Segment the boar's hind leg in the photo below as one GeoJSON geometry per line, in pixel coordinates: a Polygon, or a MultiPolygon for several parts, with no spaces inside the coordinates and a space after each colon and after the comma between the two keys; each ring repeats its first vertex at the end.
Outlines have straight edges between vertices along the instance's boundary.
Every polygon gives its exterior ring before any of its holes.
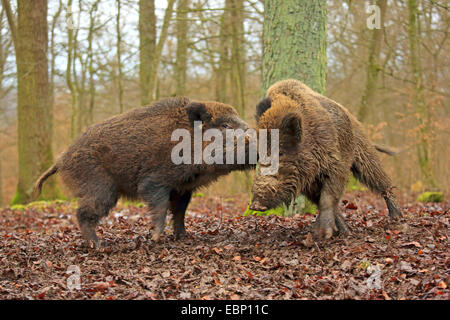
{"type": "Polygon", "coordinates": [[[401,217],[402,215],[401,211],[392,192],[392,184],[390,179],[383,169],[375,149],[373,147],[369,146],[365,152],[361,152],[355,161],[351,169],[353,173],[358,179],[360,181],[367,186],[373,191],[381,195],[385,200],[391,220],[395,220],[401,217]]]}
{"type": "Polygon", "coordinates": [[[174,233],[175,239],[179,239],[186,234],[184,219],[186,210],[191,198],[192,193],[188,192],[181,194],[174,190],[171,191],[170,198],[170,209],[173,215],[173,221],[174,233]]]}
{"type": "Polygon", "coordinates": [[[113,184],[109,185],[109,187],[102,184],[100,187],[96,186],[95,190],[83,197],[79,201],[79,207],[77,210],[77,218],[82,235],[85,240],[89,242],[92,241],[98,249],[100,245],[99,240],[95,232],[95,228],[102,217],[106,216],[115,205],[117,203],[118,197],[116,190],[113,184]]]}
{"type": "Polygon", "coordinates": [[[164,230],[167,213],[169,206],[169,200],[171,188],[154,182],[151,180],[147,180],[139,186],[139,194],[145,201],[148,205],[151,211],[153,228],[152,237],[152,241],[159,241],[160,237],[164,230]]]}

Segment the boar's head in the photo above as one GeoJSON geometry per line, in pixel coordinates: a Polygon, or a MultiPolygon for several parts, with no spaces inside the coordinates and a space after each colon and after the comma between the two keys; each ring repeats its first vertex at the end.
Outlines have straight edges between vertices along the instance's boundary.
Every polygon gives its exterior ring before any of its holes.
{"type": "Polygon", "coordinates": [[[202,121],[203,125],[203,131],[212,128],[221,130],[232,129],[240,129],[245,130],[248,128],[248,124],[240,118],[238,114],[234,108],[225,104],[213,101],[191,102],[187,107],[187,114],[192,124],[196,121],[202,121]]]}
{"type": "MultiPolygon", "coordinates": [[[[268,134],[271,135],[271,129],[279,129],[279,160],[278,171],[273,174],[262,175],[261,173],[265,166],[259,161],[259,171],[255,178],[252,188],[252,202],[249,209],[263,211],[274,208],[282,204],[290,205],[289,203],[299,192],[299,182],[300,178],[299,169],[299,155],[302,139],[302,117],[295,105],[294,101],[282,98],[281,104],[277,103],[277,107],[271,106],[271,98],[266,98],[257,106],[257,111],[256,118],[258,122],[258,129],[268,129],[268,134]]],[[[267,148],[269,154],[272,148],[267,148]]],[[[275,155],[269,155],[271,158],[275,155]]]]}
{"type": "MultiPolygon", "coordinates": [[[[248,124],[243,120],[239,116],[235,109],[228,105],[222,103],[210,101],[204,102],[192,102],[187,107],[187,113],[191,124],[195,125],[195,121],[202,121],[202,128],[203,132],[210,129],[215,129],[214,137],[219,130],[222,140],[222,148],[217,155],[214,150],[212,154],[215,160],[220,159],[221,164],[215,163],[215,169],[228,170],[243,170],[251,168],[253,166],[242,159],[243,155],[248,160],[249,140],[245,133],[248,128],[248,124]],[[229,153],[233,153],[232,159],[227,162],[227,157],[229,153]],[[237,153],[241,157],[239,162],[234,155],[237,153]]],[[[215,145],[221,141],[210,137],[203,140],[203,150],[214,141],[215,145]]]]}

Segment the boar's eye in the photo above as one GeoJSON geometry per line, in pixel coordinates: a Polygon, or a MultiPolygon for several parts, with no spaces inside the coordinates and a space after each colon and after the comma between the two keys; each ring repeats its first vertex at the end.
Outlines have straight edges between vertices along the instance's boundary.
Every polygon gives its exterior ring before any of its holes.
{"type": "Polygon", "coordinates": [[[222,123],[221,126],[222,128],[227,129],[231,128],[231,125],[227,123],[222,123]]]}

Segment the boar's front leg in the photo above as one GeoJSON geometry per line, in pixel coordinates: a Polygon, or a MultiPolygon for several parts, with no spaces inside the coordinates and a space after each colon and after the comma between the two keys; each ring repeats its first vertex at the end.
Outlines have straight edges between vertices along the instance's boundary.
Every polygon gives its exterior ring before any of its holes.
{"type": "Polygon", "coordinates": [[[185,215],[186,210],[191,199],[192,192],[188,192],[181,194],[173,189],[170,195],[170,209],[173,215],[173,219],[174,235],[176,240],[179,240],[182,236],[186,235],[185,225],[184,221],[185,215]]]}
{"type": "Polygon", "coordinates": [[[341,233],[349,233],[350,231],[342,215],[339,210],[339,201],[342,195],[345,183],[345,179],[340,179],[336,178],[325,183],[320,193],[320,198],[317,200],[320,212],[314,226],[315,230],[314,231],[315,235],[320,239],[330,239],[334,234],[341,233]]]}
{"type": "Polygon", "coordinates": [[[335,197],[330,193],[326,191],[322,190],[321,195],[320,193],[319,208],[320,212],[314,224],[314,232],[315,236],[319,239],[328,239],[332,237],[334,233],[338,231],[336,224],[334,210],[336,202],[335,197]]]}
{"type": "Polygon", "coordinates": [[[153,181],[154,180],[146,179],[139,187],[139,194],[149,206],[152,216],[153,231],[152,234],[152,240],[156,242],[159,241],[160,237],[164,230],[166,217],[169,206],[169,201],[171,188],[169,187],[153,181]]]}

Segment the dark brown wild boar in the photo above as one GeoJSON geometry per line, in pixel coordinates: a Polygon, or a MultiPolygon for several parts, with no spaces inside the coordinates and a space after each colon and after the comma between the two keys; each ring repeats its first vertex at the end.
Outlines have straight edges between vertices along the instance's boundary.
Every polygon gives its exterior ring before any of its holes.
{"type": "Polygon", "coordinates": [[[401,213],[393,195],[391,181],[382,168],[377,151],[393,154],[389,149],[373,145],[365,135],[361,123],[342,106],[330,99],[315,92],[298,80],[284,80],[276,83],[268,89],[266,98],[261,101],[257,107],[256,117],[258,122],[258,129],[279,129],[279,164],[278,173],[274,175],[257,175],[252,188],[253,198],[250,209],[262,211],[276,207],[283,203],[287,204],[295,197],[301,193],[317,204],[320,211],[314,226],[314,232],[317,237],[326,239],[339,232],[348,232],[349,230],[338,207],[350,170],[363,183],[373,191],[383,196],[386,202],[391,220],[400,217],[401,213]]]}
{"type": "Polygon", "coordinates": [[[203,121],[203,129],[216,128],[223,131],[228,128],[245,130],[248,126],[238,115],[233,107],[216,102],[199,102],[191,101],[187,98],[171,98],[157,102],[151,106],[135,109],[90,127],[62,154],[53,166],[38,179],[35,186],[35,196],[39,194],[45,179],[56,173],[60,174],[64,182],[79,199],[79,207],[77,211],[77,218],[84,239],[98,244],[95,228],[101,218],[107,215],[121,196],[143,199],[148,205],[152,214],[153,228],[152,239],[157,241],[164,230],[166,214],[169,209],[173,215],[174,234],[177,239],[185,233],[184,216],[193,190],[206,185],[233,170],[248,169],[245,165],[174,164],[171,160],[171,151],[178,141],[171,141],[171,135],[175,129],[185,129],[192,133],[195,121],[203,121]]]}

